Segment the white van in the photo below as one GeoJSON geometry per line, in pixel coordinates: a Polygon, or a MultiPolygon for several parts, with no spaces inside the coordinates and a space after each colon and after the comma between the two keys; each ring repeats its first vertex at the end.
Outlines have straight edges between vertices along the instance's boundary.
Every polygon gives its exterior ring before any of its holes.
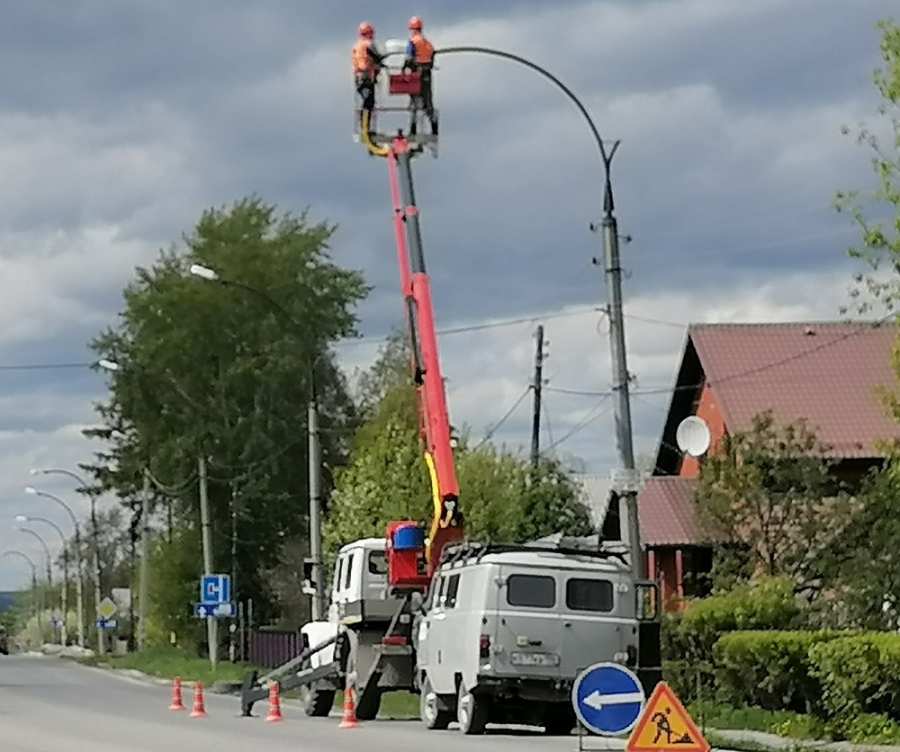
{"type": "Polygon", "coordinates": [[[585,667],[600,661],[614,661],[633,668],[638,660],[638,623],[635,585],[627,565],[607,554],[562,552],[525,545],[464,545],[445,559],[437,573],[415,630],[417,666],[423,723],[430,729],[446,728],[455,720],[465,734],[482,734],[487,723],[541,725],[550,734],[569,734],[577,722],[569,698],[574,680],[585,667]]]}

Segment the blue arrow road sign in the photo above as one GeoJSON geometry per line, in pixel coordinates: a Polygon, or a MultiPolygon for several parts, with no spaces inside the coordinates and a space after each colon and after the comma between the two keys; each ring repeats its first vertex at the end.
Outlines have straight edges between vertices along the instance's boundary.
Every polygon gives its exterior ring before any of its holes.
{"type": "Polygon", "coordinates": [[[195,615],[199,618],[211,618],[222,617],[233,618],[236,614],[236,608],[234,603],[206,604],[195,604],[195,615]]]}
{"type": "Polygon", "coordinates": [[[230,576],[222,574],[204,575],[201,579],[201,595],[200,599],[202,604],[215,604],[228,603],[230,600],[230,576]]]}
{"type": "Polygon", "coordinates": [[[601,735],[616,736],[630,731],[638,721],[645,705],[646,696],[636,674],[616,663],[597,663],[582,671],[575,681],[572,691],[572,703],[578,719],[588,730],[601,735]]]}

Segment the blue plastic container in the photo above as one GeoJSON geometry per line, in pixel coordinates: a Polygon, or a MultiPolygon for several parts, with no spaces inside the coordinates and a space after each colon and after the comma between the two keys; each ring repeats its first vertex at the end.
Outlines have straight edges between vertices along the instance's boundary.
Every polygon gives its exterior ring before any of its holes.
{"type": "Polygon", "coordinates": [[[393,535],[393,548],[398,551],[417,551],[425,548],[425,536],[424,529],[419,525],[415,523],[412,523],[396,529],[393,535]]]}

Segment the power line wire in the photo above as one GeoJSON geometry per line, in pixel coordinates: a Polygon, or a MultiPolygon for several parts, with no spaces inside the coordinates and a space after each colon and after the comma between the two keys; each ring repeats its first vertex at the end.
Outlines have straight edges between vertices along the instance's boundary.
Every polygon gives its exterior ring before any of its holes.
{"type": "Polygon", "coordinates": [[[490,428],[483,439],[475,446],[475,450],[479,448],[489,441],[513,414],[532,390],[532,385],[529,384],[512,406],[504,415],[501,419],[490,428]]]}
{"type": "Polygon", "coordinates": [[[611,394],[605,397],[599,402],[577,423],[566,433],[560,438],[546,448],[545,453],[560,445],[601,417],[612,408],[612,402],[609,398],[611,394]]]}

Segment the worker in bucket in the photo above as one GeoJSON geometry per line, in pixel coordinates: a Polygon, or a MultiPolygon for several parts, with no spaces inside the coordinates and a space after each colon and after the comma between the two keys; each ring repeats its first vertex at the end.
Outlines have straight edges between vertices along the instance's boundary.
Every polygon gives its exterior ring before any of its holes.
{"type": "Polygon", "coordinates": [[[383,66],[384,56],[378,50],[374,42],[375,31],[373,26],[367,22],[362,22],[358,28],[359,38],[353,47],[351,56],[354,77],[357,93],[361,96],[360,125],[361,133],[367,115],[369,136],[371,137],[373,129],[372,116],[375,105],[375,89],[379,74],[383,66]]]}
{"type": "Polygon", "coordinates": [[[416,119],[418,109],[423,109],[431,124],[431,131],[433,135],[438,136],[438,125],[432,98],[432,74],[435,50],[431,42],[422,34],[423,24],[422,19],[414,15],[408,22],[410,38],[406,51],[406,58],[403,69],[419,73],[421,77],[420,95],[411,97],[411,101],[413,112],[410,134],[415,135],[417,130],[416,119]]]}

